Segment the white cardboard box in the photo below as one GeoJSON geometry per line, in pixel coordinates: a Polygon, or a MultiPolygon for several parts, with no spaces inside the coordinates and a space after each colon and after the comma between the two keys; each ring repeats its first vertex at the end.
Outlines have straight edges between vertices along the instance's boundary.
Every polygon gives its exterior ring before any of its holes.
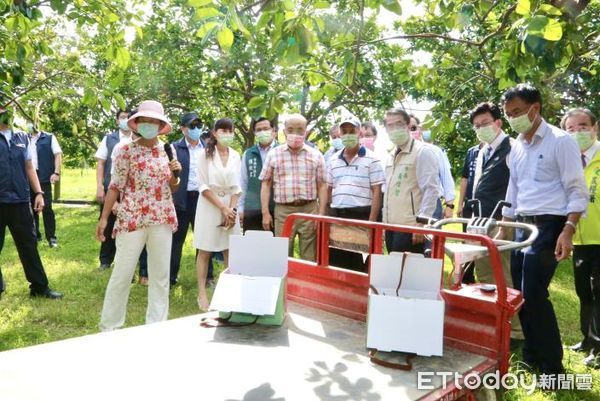
{"type": "Polygon", "coordinates": [[[440,295],[442,272],[442,260],[425,258],[420,254],[407,254],[401,283],[397,296],[396,292],[401,276],[403,254],[394,252],[389,255],[372,255],[370,283],[379,294],[370,289],[367,322],[367,347],[381,351],[395,351],[413,353],[424,356],[442,356],[443,349],[444,302],[440,295]]]}
{"type": "Polygon", "coordinates": [[[230,235],[229,260],[229,268],[223,272],[220,276],[211,301],[210,309],[222,312],[238,312],[262,316],[267,315],[274,315],[280,290],[287,274],[288,248],[288,238],[273,237],[272,233],[267,231],[248,231],[243,235],[230,235]]]}

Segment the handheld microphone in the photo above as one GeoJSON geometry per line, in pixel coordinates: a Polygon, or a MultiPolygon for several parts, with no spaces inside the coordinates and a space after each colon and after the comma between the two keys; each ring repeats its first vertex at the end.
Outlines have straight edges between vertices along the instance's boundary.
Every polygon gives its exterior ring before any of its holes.
{"type": "MultiPolygon", "coordinates": [[[[170,143],[165,143],[164,145],[164,149],[168,157],[169,161],[172,161],[174,157],[173,156],[172,148],[170,143]]],[[[179,175],[180,171],[174,171],[172,172],[175,177],[175,178],[179,178],[179,175]]]]}

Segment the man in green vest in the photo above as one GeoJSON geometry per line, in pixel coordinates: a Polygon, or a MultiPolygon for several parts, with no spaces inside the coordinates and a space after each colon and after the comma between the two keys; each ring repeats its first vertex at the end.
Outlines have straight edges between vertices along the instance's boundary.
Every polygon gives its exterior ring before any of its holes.
{"type": "MultiPolygon", "coordinates": [[[[259,178],[263,164],[268,152],[277,145],[275,138],[277,134],[277,129],[268,119],[261,117],[253,122],[252,127],[255,137],[255,145],[246,150],[242,157],[240,180],[242,190],[242,194],[238,202],[238,211],[241,223],[244,231],[251,230],[263,230],[260,195],[261,185],[259,178]]],[[[271,215],[273,215],[274,207],[273,195],[271,193],[270,207],[271,215]]]]}

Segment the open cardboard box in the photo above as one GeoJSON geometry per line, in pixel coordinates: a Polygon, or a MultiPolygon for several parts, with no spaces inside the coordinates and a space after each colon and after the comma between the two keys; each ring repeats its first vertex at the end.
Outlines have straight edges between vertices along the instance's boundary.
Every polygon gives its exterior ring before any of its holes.
{"type": "Polygon", "coordinates": [[[253,322],[258,315],[257,323],[271,325],[282,325],[285,315],[285,289],[287,272],[288,252],[288,238],[274,237],[270,231],[248,231],[243,235],[230,235],[229,260],[229,268],[223,272],[220,276],[211,301],[210,309],[219,311],[221,317],[225,317],[232,313],[229,321],[240,323],[253,322]]]}
{"type": "Polygon", "coordinates": [[[440,295],[442,275],[442,260],[425,258],[421,254],[401,253],[393,252],[389,255],[372,255],[367,325],[367,347],[381,351],[395,351],[413,353],[424,356],[442,356],[443,349],[444,302],[440,295]],[[401,284],[398,288],[401,276],[401,284]]]}

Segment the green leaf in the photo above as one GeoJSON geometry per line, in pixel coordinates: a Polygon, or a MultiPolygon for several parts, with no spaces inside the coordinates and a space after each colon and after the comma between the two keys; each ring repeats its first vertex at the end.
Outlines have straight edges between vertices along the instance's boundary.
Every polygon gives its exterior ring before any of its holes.
{"type": "Polygon", "coordinates": [[[200,8],[196,9],[195,16],[196,20],[201,20],[205,19],[222,15],[216,8],[208,7],[206,8],[200,8]]]}
{"type": "Polygon", "coordinates": [[[205,36],[218,25],[218,22],[214,21],[209,21],[201,26],[196,33],[196,37],[202,38],[205,36]]]}
{"type": "Polygon", "coordinates": [[[128,49],[121,47],[123,48],[118,48],[116,52],[116,62],[118,66],[122,69],[124,69],[129,65],[130,59],[130,54],[128,50],[128,49]]]}
{"type": "Polygon", "coordinates": [[[549,4],[543,4],[539,7],[539,11],[544,13],[548,15],[558,16],[562,15],[562,11],[556,7],[553,6],[549,4]]]}
{"type": "Polygon", "coordinates": [[[322,0],[320,1],[316,1],[313,6],[317,9],[326,9],[330,7],[331,6],[329,2],[330,1],[326,1],[322,0]]]}
{"type": "Polygon", "coordinates": [[[118,106],[121,110],[125,110],[126,108],[126,103],[123,97],[123,96],[118,93],[114,93],[113,96],[118,106]]]}
{"type": "Polygon", "coordinates": [[[320,101],[323,98],[325,94],[323,90],[319,89],[317,90],[315,90],[310,93],[310,98],[311,102],[315,103],[320,101]]]}
{"type": "Polygon", "coordinates": [[[248,108],[251,109],[255,109],[260,107],[263,106],[264,102],[264,99],[261,97],[257,96],[252,98],[251,98],[248,104],[248,108]]]}
{"type": "Polygon", "coordinates": [[[281,113],[283,111],[284,103],[280,98],[274,97],[272,100],[272,102],[271,106],[277,113],[281,113]]]}
{"type": "Polygon", "coordinates": [[[234,37],[233,33],[228,27],[224,26],[223,26],[219,32],[217,34],[217,40],[222,50],[227,51],[230,49],[233,43],[234,37]]]}
{"type": "Polygon", "coordinates": [[[333,100],[336,96],[338,92],[338,88],[335,84],[331,83],[329,83],[324,85],[323,90],[326,96],[331,100],[333,100]]]}
{"type": "Polygon", "coordinates": [[[515,12],[520,15],[529,15],[531,8],[531,4],[530,0],[518,0],[516,10],[515,12]]]}
{"type": "Polygon", "coordinates": [[[263,79],[258,79],[254,82],[254,86],[257,87],[268,87],[268,82],[263,79]]]}
{"type": "Polygon", "coordinates": [[[562,27],[558,21],[554,19],[549,19],[543,30],[543,38],[550,41],[557,41],[561,39],[563,35],[562,27]]]}
{"type": "Polygon", "coordinates": [[[290,0],[283,0],[282,2],[283,8],[287,11],[292,11],[296,8],[295,7],[294,1],[290,0]]]}
{"type": "Polygon", "coordinates": [[[383,7],[392,12],[398,15],[401,15],[402,13],[401,5],[399,0],[383,0],[381,4],[383,7]]]}
{"type": "Polygon", "coordinates": [[[200,7],[204,6],[208,4],[212,4],[212,0],[188,0],[188,5],[192,7],[200,7]]]}

